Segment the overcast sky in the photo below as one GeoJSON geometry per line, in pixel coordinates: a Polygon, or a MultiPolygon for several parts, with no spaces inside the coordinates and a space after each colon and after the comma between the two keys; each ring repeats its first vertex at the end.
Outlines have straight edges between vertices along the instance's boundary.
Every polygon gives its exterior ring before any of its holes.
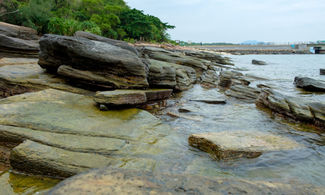
{"type": "Polygon", "coordinates": [[[325,0],[125,0],[130,7],[142,10],[147,14],[155,15],[163,21],[176,26],[176,29],[170,31],[171,38],[175,40],[179,40],[201,42],[232,42],[239,43],[248,40],[269,41],[276,42],[309,41],[325,40],[325,0]]]}

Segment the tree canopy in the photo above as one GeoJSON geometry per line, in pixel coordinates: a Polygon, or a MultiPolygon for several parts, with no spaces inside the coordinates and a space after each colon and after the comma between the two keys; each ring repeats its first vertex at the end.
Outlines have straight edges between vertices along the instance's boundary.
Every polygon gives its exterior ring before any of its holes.
{"type": "Polygon", "coordinates": [[[167,41],[169,37],[166,30],[175,28],[176,27],[163,22],[157,17],[145,14],[142,11],[128,7],[124,0],[4,0],[1,5],[0,20],[10,23],[30,27],[35,29],[41,34],[50,33],[64,35],[72,35],[77,31],[82,30],[114,39],[129,40],[158,41],[157,42],[167,41]]]}

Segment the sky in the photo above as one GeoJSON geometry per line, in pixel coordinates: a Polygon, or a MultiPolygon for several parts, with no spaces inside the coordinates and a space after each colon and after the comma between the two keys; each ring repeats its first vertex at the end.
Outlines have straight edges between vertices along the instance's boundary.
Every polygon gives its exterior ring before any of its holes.
{"type": "Polygon", "coordinates": [[[325,0],[125,0],[131,8],[136,8],[143,11],[147,14],[153,15],[158,17],[163,21],[176,26],[176,28],[168,32],[173,40],[178,40],[198,42],[226,42],[239,43],[249,40],[254,40],[280,43],[325,40],[325,0]]]}

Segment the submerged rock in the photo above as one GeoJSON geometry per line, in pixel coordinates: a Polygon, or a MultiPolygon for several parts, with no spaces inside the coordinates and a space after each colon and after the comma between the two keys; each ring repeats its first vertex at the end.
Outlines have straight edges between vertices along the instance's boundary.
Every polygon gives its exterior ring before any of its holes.
{"type": "Polygon", "coordinates": [[[60,183],[48,193],[49,195],[82,194],[205,194],[209,195],[222,194],[274,194],[321,194],[325,192],[325,188],[309,185],[296,183],[292,184],[279,183],[259,181],[250,181],[238,179],[220,178],[211,179],[203,176],[189,175],[184,174],[180,175],[175,174],[157,173],[147,172],[136,170],[106,169],[96,169],[70,178],[60,183]]]}
{"type": "Polygon", "coordinates": [[[252,64],[257,65],[266,65],[268,64],[264,61],[258,60],[253,59],[252,62],[252,64]]]}
{"type": "Polygon", "coordinates": [[[302,99],[292,97],[281,94],[273,90],[269,89],[263,89],[256,102],[257,105],[270,109],[274,112],[296,120],[308,123],[313,124],[322,128],[325,128],[325,104],[322,102],[309,102],[302,99]]]}
{"type": "Polygon", "coordinates": [[[311,78],[305,77],[295,77],[294,84],[295,82],[296,87],[301,88],[307,91],[316,92],[325,92],[325,82],[320,80],[316,80],[311,78]]]}
{"type": "Polygon", "coordinates": [[[115,167],[131,168],[143,170],[153,170],[156,162],[152,156],[160,154],[160,149],[155,146],[166,136],[170,130],[168,126],[163,125],[159,120],[148,112],[136,109],[130,109],[114,111],[101,112],[95,107],[93,99],[90,97],[56,90],[49,89],[43,91],[14,96],[0,100],[0,139],[22,143],[13,149],[10,156],[10,162],[13,169],[25,172],[42,175],[47,175],[57,177],[67,177],[82,172],[91,168],[95,168],[108,166],[115,167]]]}
{"type": "Polygon", "coordinates": [[[278,136],[268,133],[257,132],[233,131],[225,131],[221,132],[211,133],[194,134],[189,137],[188,141],[190,145],[203,151],[207,152],[211,154],[213,158],[220,160],[227,160],[241,158],[255,158],[261,155],[265,152],[284,150],[289,150],[296,149],[301,147],[298,143],[290,139],[278,136]]]}
{"type": "Polygon", "coordinates": [[[61,74],[70,80],[75,81],[80,85],[104,88],[143,88],[148,87],[147,75],[148,71],[148,67],[135,53],[117,46],[105,42],[93,41],[85,38],[77,37],[71,37],[55,35],[46,35],[41,38],[40,43],[41,52],[39,58],[39,64],[48,71],[56,73],[60,66],[66,65],[60,69],[58,73],[61,74]]]}

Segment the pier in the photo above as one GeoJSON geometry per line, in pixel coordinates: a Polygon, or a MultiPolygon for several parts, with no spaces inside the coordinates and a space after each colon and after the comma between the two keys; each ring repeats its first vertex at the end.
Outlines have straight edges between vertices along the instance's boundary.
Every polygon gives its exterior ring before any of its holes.
{"type": "Polygon", "coordinates": [[[307,47],[310,47],[314,49],[316,55],[317,54],[325,54],[325,43],[321,43],[323,44],[308,44],[307,47]]]}

